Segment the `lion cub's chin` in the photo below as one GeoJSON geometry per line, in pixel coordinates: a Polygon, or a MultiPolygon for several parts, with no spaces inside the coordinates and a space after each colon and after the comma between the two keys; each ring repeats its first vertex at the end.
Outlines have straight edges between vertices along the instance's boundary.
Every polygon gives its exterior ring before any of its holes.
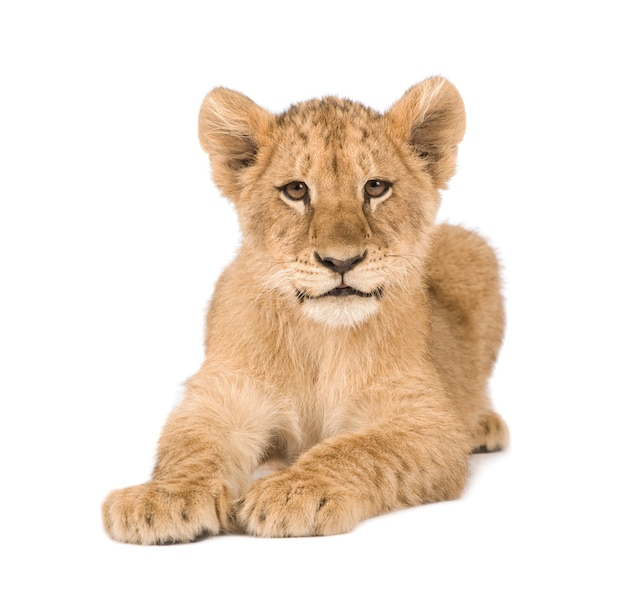
{"type": "Polygon", "coordinates": [[[305,301],[302,305],[306,314],[312,319],[319,323],[332,327],[353,327],[358,325],[377,312],[379,307],[378,300],[373,297],[349,296],[343,296],[341,297],[326,297],[305,301]]]}

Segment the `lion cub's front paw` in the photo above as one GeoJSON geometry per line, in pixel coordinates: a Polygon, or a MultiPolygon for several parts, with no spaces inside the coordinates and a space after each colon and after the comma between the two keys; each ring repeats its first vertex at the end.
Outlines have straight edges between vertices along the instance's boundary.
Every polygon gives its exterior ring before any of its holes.
{"type": "Polygon", "coordinates": [[[148,545],[175,542],[188,542],[204,534],[217,534],[226,518],[229,504],[225,487],[172,485],[151,481],[144,484],[111,492],[103,504],[102,512],[105,529],[113,539],[124,542],[148,545]]]}
{"type": "Polygon", "coordinates": [[[353,529],[361,517],[360,504],[343,489],[322,478],[304,475],[290,470],[286,470],[255,482],[247,493],[235,506],[237,518],[247,532],[258,536],[271,537],[329,535],[347,532],[353,529]]]}

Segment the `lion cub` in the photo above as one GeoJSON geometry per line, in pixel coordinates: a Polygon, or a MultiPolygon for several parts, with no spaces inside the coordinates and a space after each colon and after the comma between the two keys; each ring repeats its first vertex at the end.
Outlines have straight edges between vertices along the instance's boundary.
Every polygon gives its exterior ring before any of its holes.
{"type": "Polygon", "coordinates": [[[363,519],[398,508],[460,497],[466,482],[468,457],[472,451],[493,451],[507,446],[507,426],[491,408],[486,387],[503,337],[504,317],[497,260],[489,246],[474,233],[456,226],[434,224],[440,191],[454,172],[457,148],[465,129],[464,105],[455,87],[443,78],[430,78],[413,87],[383,115],[352,101],[332,97],[296,104],[280,115],[272,115],[241,94],[219,87],[203,101],[199,118],[199,142],[210,156],[215,184],[236,205],[243,236],[240,252],[218,281],[206,321],[206,358],[198,373],[187,382],[184,399],[166,420],[151,481],[110,493],[103,506],[104,527],[115,540],[144,544],[189,541],[201,535],[238,530],[265,537],[328,535],[352,530],[363,519]],[[277,459],[283,462],[278,471],[253,482],[254,470],[277,459]]]}

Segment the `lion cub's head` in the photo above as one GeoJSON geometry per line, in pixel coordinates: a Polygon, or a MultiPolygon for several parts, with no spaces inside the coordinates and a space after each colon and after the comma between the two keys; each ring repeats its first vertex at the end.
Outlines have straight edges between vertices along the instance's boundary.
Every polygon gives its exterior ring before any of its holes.
{"type": "Polygon", "coordinates": [[[409,292],[420,279],[421,266],[439,201],[438,189],[444,187],[454,170],[457,146],[464,134],[465,118],[462,100],[454,87],[443,78],[430,78],[410,89],[383,115],[352,101],[330,97],[297,104],[278,116],[271,114],[240,93],[222,88],[214,89],[203,102],[199,118],[199,137],[204,150],[210,155],[215,183],[236,204],[243,235],[242,252],[247,261],[248,283],[255,283],[260,294],[271,292],[315,320],[331,326],[355,326],[376,313],[384,303],[409,292]]]}

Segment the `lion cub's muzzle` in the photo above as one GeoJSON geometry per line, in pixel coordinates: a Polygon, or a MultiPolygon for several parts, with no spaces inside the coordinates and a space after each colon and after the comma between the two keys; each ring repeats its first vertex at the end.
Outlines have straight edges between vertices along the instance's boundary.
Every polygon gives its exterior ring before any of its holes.
{"type": "Polygon", "coordinates": [[[299,293],[300,300],[305,298],[312,299],[318,299],[324,297],[334,297],[355,296],[367,298],[374,297],[380,298],[382,294],[382,289],[377,289],[372,292],[363,292],[349,285],[344,282],[344,275],[351,270],[366,258],[367,254],[367,249],[362,254],[346,259],[339,259],[328,256],[322,256],[316,250],[314,253],[315,259],[321,264],[333,272],[340,275],[340,282],[333,289],[315,297],[299,293]]]}

